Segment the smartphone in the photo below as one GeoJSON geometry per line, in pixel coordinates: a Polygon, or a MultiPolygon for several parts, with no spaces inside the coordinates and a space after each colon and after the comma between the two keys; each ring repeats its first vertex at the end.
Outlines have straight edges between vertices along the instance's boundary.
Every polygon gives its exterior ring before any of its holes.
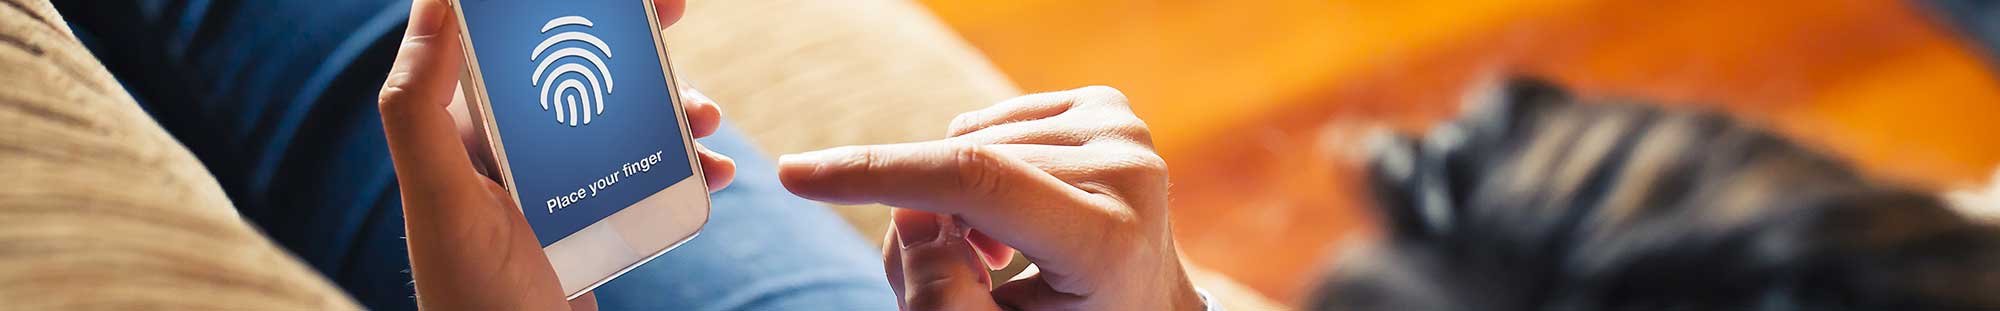
{"type": "Polygon", "coordinates": [[[451,0],[451,5],[458,13],[466,65],[462,86],[471,116],[492,156],[482,162],[485,170],[511,192],[558,275],[564,292],[572,299],[694,238],[707,221],[710,206],[705,185],[658,24],[652,0],[451,0]]]}

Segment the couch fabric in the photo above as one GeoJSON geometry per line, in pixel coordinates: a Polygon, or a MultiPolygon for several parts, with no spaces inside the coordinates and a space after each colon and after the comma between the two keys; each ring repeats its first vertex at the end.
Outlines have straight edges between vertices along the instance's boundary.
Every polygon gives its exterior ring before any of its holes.
{"type": "Polygon", "coordinates": [[[0,301],[19,309],[183,309],[336,310],[359,308],[335,287],[242,221],[214,179],[191,154],[148,117],[80,43],[47,0],[0,0],[0,80],[11,85],[0,87],[0,301]]]}

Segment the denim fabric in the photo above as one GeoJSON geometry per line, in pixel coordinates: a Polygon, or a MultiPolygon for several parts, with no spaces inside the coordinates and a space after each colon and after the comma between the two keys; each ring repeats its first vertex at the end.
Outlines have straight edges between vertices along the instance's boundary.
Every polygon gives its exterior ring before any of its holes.
{"type": "Polygon", "coordinates": [[[871,247],[831,210],[789,194],[777,179],[773,162],[757,152],[738,131],[727,129],[701,141],[705,146],[737,159],[739,173],[733,185],[714,195],[711,219],[701,235],[675,250],[595,290],[601,306],[609,310],[896,310],[896,301],[887,284],[878,252],[871,247]]]}
{"type": "Polygon", "coordinates": [[[1995,57],[2000,55],[2000,2],[1977,0],[1925,0],[1916,2],[1932,11],[1932,16],[1941,19],[1960,35],[1975,43],[1980,50],[1985,53],[1990,67],[2000,68],[2000,65],[1993,65],[1995,57]]]}
{"type": "MultiPolygon", "coordinates": [[[[56,0],[55,4],[94,52],[157,121],[197,155],[217,177],[243,216],[373,310],[414,310],[399,198],[374,97],[393,58],[410,4],[397,0],[56,0]]],[[[600,301],[606,310],[885,310],[895,306],[874,251],[826,208],[789,195],[775,179],[774,166],[737,131],[727,128],[702,143],[740,160],[736,184],[713,195],[714,210],[702,236],[597,290],[600,301]]]]}

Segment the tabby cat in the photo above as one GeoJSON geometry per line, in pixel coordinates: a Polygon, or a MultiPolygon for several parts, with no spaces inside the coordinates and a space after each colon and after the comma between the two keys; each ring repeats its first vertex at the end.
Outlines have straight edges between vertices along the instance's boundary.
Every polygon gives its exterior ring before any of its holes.
{"type": "Polygon", "coordinates": [[[1837,160],[1717,114],[1670,111],[1636,103],[1609,101],[1583,103],[1548,83],[1518,79],[1472,107],[1466,115],[1423,136],[1378,139],[1370,164],[1375,205],[1386,232],[1384,240],[1344,255],[1306,307],[1318,310],[1850,310],[2000,309],[2000,229],[1966,220],[1933,195],[1870,181],[1837,160]]]}

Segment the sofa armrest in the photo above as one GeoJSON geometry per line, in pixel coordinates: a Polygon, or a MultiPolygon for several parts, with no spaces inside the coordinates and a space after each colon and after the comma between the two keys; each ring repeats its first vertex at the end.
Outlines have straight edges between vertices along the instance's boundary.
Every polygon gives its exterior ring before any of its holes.
{"type": "Polygon", "coordinates": [[[194,309],[327,310],[360,308],[337,288],[262,235],[239,216],[211,174],[183,147],[154,122],[80,43],[47,0],[0,0],[0,53],[0,80],[10,84],[0,88],[0,299],[11,308],[38,310],[67,309],[194,309]]]}

